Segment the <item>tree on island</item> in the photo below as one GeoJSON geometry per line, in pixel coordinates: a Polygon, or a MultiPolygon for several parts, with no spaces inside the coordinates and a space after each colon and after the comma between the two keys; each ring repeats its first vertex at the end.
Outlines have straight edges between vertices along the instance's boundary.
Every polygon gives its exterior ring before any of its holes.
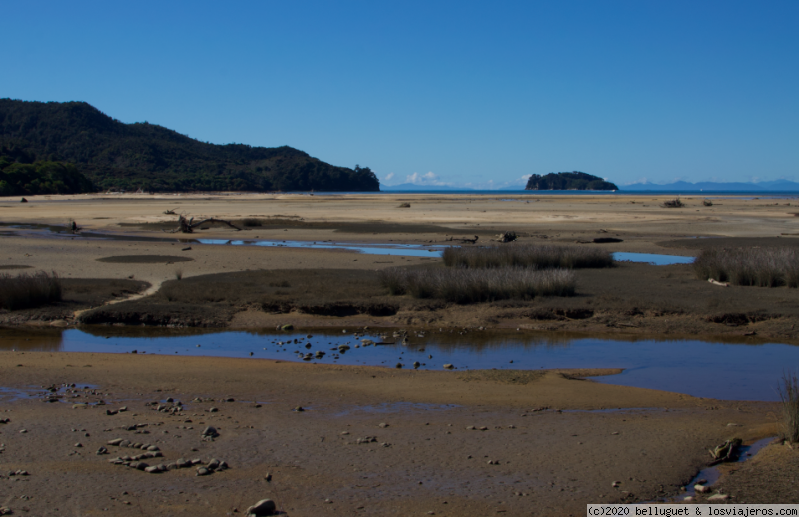
{"type": "Polygon", "coordinates": [[[618,188],[614,183],[608,182],[601,178],[582,172],[575,171],[571,172],[550,173],[543,176],[536,174],[531,175],[524,190],[583,190],[606,191],[618,190],[618,188]]]}

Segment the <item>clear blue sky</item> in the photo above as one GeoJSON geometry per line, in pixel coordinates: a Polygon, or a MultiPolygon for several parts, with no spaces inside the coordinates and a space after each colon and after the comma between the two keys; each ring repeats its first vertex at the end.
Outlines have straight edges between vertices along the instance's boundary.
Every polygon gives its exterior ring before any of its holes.
{"type": "Polygon", "coordinates": [[[256,146],[290,145],[335,165],[372,167],[384,184],[423,181],[484,187],[523,183],[523,175],[580,170],[623,184],[644,180],[661,183],[677,179],[731,181],[799,179],[799,2],[772,0],[766,2],[653,0],[532,1],[512,2],[359,1],[109,2],[24,1],[2,3],[0,97],[46,101],[84,100],[123,122],[149,121],[211,143],[244,143],[256,146]]]}

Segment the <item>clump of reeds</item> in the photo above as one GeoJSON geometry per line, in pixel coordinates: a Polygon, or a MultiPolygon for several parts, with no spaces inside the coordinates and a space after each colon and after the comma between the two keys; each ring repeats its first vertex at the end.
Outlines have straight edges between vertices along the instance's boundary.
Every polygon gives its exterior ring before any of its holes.
{"type": "Polygon", "coordinates": [[[175,276],[176,280],[182,280],[183,276],[183,272],[182,269],[179,269],[175,270],[175,276]]]}
{"type": "Polygon", "coordinates": [[[709,207],[713,206],[713,205],[712,201],[708,199],[704,199],[703,201],[703,205],[707,207],[709,207]]]}
{"type": "Polygon", "coordinates": [[[16,310],[36,307],[62,299],[62,287],[61,280],[55,272],[49,273],[42,271],[31,274],[24,273],[14,276],[7,274],[0,274],[0,308],[8,310],[16,310]]]}
{"type": "Polygon", "coordinates": [[[792,442],[799,442],[799,379],[795,373],[792,374],[784,373],[781,384],[778,390],[782,404],[783,422],[783,438],[792,442]]]}
{"type": "Polygon", "coordinates": [[[611,267],[613,263],[612,255],[607,251],[595,248],[548,245],[513,245],[509,246],[455,247],[446,248],[443,253],[444,265],[452,267],[480,268],[515,267],[534,267],[539,269],[556,268],[574,269],[579,268],[596,268],[611,267]]]}
{"type": "Polygon", "coordinates": [[[411,207],[410,203],[406,202],[402,202],[398,207],[399,208],[409,208],[411,207]]]}
{"type": "Polygon", "coordinates": [[[769,287],[775,287],[784,285],[795,288],[799,286],[799,252],[796,248],[782,247],[766,247],[762,248],[732,248],[710,249],[702,251],[694,261],[693,265],[696,276],[703,280],[712,279],[722,282],[729,282],[735,285],[769,287]]]}
{"type": "Polygon", "coordinates": [[[530,299],[536,296],[572,296],[575,291],[575,278],[573,272],[563,269],[555,269],[539,270],[527,267],[499,267],[490,269],[447,268],[425,269],[390,268],[380,271],[380,281],[394,295],[409,294],[416,298],[441,298],[447,301],[464,304],[505,299],[530,299]]]}
{"type": "Polygon", "coordinates": [[[668,208],[679,208],[685,206],[683,202],[681,201],[679,197],[676,198],[672,200],[669,200],[665,201],[662,206],[668,208]]]}

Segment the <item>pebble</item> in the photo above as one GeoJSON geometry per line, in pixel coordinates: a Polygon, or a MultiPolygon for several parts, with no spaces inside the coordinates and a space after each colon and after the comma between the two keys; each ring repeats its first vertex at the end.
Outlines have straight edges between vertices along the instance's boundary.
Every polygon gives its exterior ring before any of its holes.
{"type": "Polygon", "coordinates": [[[381,423],[377,426],[381,428],[385,428],[389,427],[389,424],[385,423],[381,423]]]}
{"type": "Polygon", "coordinates": [[[725,501],[729,499],[729,496],[725,494],[720,494],[720,493],[709,497],[707,502],[716,502],[725,501]]]}
{"type": "Polygon", "coordinates": [[[444,364],[443,367],[445,369],[453,369],[454,367],[453,365],[448,363],[449,364],[444,364]]]}
{"type": "Polygon", "coordinates": [[[201,476],[210,475],[212,471],[205,467],[199,467],[197,470],[197,476],[201,476]]]}
{"type": "Polygon", "coordinates": [[[696,484],[698,485],[694,485],[694,489],[696,493],[707,493],[711,491],[711,488],[707,486],[696,484]]]}

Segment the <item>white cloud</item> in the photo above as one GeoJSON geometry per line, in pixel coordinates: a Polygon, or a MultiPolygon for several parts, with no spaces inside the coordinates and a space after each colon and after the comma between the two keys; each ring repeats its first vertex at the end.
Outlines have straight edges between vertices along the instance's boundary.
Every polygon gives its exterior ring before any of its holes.
{"type": "Polygon", "coordinates": [[[391,172],[385,176],[384,181],[390,181],[395,175],[395,173],[391,172]]]}
{"type": "Polygon", "coordinates": [[[412,174],[406,176],[406,183],[411,183],[417,185],[449,185],[441,180],[432,172],[428,172],[424,174],[419,174],[417,171],[412,174]]]}

